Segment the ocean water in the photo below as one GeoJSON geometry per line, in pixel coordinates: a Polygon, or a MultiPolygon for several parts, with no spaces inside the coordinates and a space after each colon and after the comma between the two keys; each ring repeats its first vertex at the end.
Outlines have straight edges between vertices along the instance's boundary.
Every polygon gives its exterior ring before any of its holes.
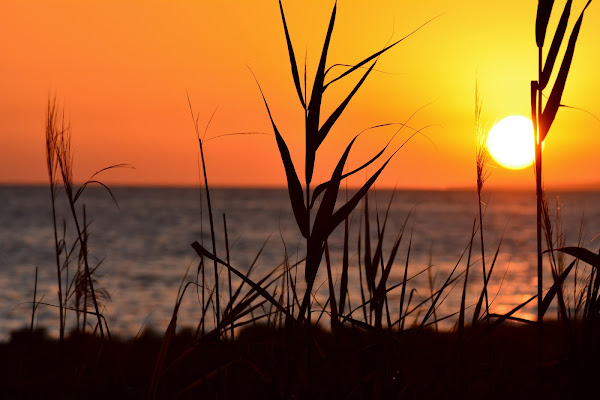
{"type": "MultiPolygon", "coordinates": [[[[204,195],[198,188],[113,188],[118,208],[104,189],[90,186],[78,202],[86,207],[91,266],[99,265],[96,287],[104,289],[111,297],[104,304],[104,312],[113,334],[132,337],[146,327],[162,332],[168,325],[182,282],[196,281],[199,261],[190,243],[201,240],[210,249],[209,222],[204,195]]],[[[418,275],[407,284],[413,291],[412,307],[430,295],[432,285],[437,291],[456,265],[456,275],[464,273],[473,222],[478,213],[476,193],[471,191],[397,191],[390,204],[391,191],[379,191],[369,196],[371,239],[374,250],[378,214],[381,226],[390,203],[382,251],[387,262],[392,244],[405,224],[404,234],[387,286],[393,285],[402,280],[411,240],[408,276],[418,275]]],[[[47,328],[52,336],[58,333],[57,278],[50,196],[48,187],[24,186],[0,186],[0,340],[7,340],[10,331],[30,325],[36,266],[38,270],[36,301],[41,301],[33,323],[47,328]]],[[[211,193],[218,255],[226,259],[223,222],[226,217],[231,265],[245,272],[257,259],[251,277],[258,280],[280,265],[287,253],[291,263],[303,258],[304,246],[295,224],[286,189],[213,189],[211,193]]],[[[484,230],[487,267],[498,250],[498,255],[490,285],[491,312],[506,312],[537,293],[535,243],[535,197],[532,191],[489,191],[484,194],[485,207],[484,230]]],[[[599,246],[595,237],[600,231],[600,192],[564,192],[549,194],[551,213],[555,217],[557,201],[560,207],[562,233],[566,238],[566,245],[577,245],[580,236],[584,246],[595,252],[599,246]]],[[[361,303],[359,276],[358,230],[364,241],[364,223],[360,222],[361,205],[351,219],[349,289],[353,309],[361,303]]],[[[481,290],[481,253],[478,235],[473,244],[468,285],[467,303],[471,312],[481,290]]],[[[196,327],[201,317],[200,292],[192,285],[184,297],[178,320],[179,326],[196,327]]],[[[438,319],[451,315],[459,310],[463,279],[458,279],[441,297],[445,300],[435,312],[438,319]]],[[[332,274],[337,285],[341,272],[343,229],[338,229],[330,239],[332,274]]],[[[62,238],[63,218],[66,222],[65,241],[70,248],[76,237],[61,191],[58,198],[59,234],[62,238]]],[[[316,313],[329,297],[325,268],[321,268],[317,281],[316,313]]],[[[389,292],[389,312],[392,323],[398,319],[400,289],[389,292]]],[[[220,271],[221,304],[228,298],[227,271],[220,271]]],[[[517,314],[524,318],[535,319],[535,306],[534,302],[517,314]]],[[[72,255],[69,270],[70,280],[77,265],[77,255],[72,255]]],[[[427,310],[423,307],[407,320],[407,326],[427,310]]],[[[570,279],[568,284],[569,302],[577,294],[570,279]]],[[[68,311],[67,324],[72,328],[76,321],[75,314],[68,311]]],[[[212,263],[207,270],[207,287],[212,285],[212,263]]],[[[301,266],[296,273],[301,290],[304,274],[301,266]]],[[[451,328],[455,317],[442,322],[442,327],[451,328]]],[[[549,286],[551,276],[546,270],[545,287],[549,286]]],[[[362,311],[357,309],[352,316],[362,319],[362,311]]],[[[585,276],[585,265],[580,265],[579,276],[585,276]]],[[[65,269],[63,285],[68,283],[65,269]]],[[[234,288],[240,283],[233,277],[234,288]]]]}

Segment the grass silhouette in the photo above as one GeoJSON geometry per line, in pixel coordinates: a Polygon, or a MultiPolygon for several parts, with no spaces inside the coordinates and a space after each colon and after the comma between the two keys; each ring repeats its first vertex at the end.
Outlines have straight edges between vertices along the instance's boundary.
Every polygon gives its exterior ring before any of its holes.
{"type": "MultiPolygon", "coordinates": [[[[202,182],[209,220],[211,244],[195,241],[191,246],[200,258],[195,279],[183,278],[168,327],[162,336],[147,332],[132,340],[112,336],[102,313],[95,268],[88,263],[88,218],[80,199],[87,185],[96,183],[112,191],[94,178],[100,172],[125,165],[112,166],[99,171],[77,189],[74,184],[70,132],[55,100],[49,100],[46,129],[46,152],[52,207],[59,316],[59,342],[51,341],[42,330],[28,329],[13,333],[9,344],[0,344],[1,365],[0,386],[8,397],[21,398],[264,398],[523,398],[561,398],[597,389],[595,379],[600,348],[600,256],[580,246],[565,247],[565,240],[552,240],[561,231],[558,219],[554,227],[543,191],[541,147],[558,110],[583,16],[583,10],[571,35],[561,67],[545,107],[542,92],[547,85],[565,33],[572,1],[567,2],[542,69],[542,50],[553,1],[539,1],[535,37],[539,52],[539,80],[532,83],[531,100],[536,139],[538,292],[503,314],[491,313],[488,286],[498,259],[501,242],[491,260],[485,254],[483,190],[487,174],[480,96],[476,88],[475,105],[477,208],[470,236],[466,233],[463,253],[438,286],[433,278],[432,264],[409,276],[410,257],[413,241],[410,212],[395,233],[389,227],[393,194],[380,214],[374,183],[405,142],[391,150],[389,142],[366,162],[348,173],[347,159],[359,135],[351,138],[327,181],[316,185],[313,179],[318,150],[381,57],[414,32],[376,52],[334,77],[327,59],[337,16],[337,2],[333,7],[310,93],[301,77],[281,0],[279,6],[294,87],[304,114],[305,160],[302,182],[262,88],[258,85],[273,131],[285,173],[290,204],[297,228],[305,241],[305,253],[292,263],[284,240],[285,255],[281,263],[258,276],[254,268],[267,240],[247,268],[232,265],[226,219],[224,214],[225,252],[217,253],[215,225],[203,144],[196,116],[191,109],[201,157],[202,182]],[[353,73],[361,74],[357,82],[327,117],[322,116],[327,89],[353,73]],[[202,310],[196,330],[178,329],[181,307],[190,290],[195,290],[202,310]],[[56,201],[61,180],[77,236],[70,248],[61,232],[56,201]],[[481,250],[482,280],[475,305],[467,303],[468,288],[478,283],[470,279],[477,239],[481,250]],[[571,304],[564,288],[572,271],[577,272],[578,260],[593,267],[578,293],[576,276],[571,304]],[[343,226],[341,277],[337,283],[330,248],[331,235],[343,226]],[[545,232],[553,281],[544,293],[542,277],[542,236],[545,232]],[[345,179],[373,165],[378,165],[351,196],[343,187],[345,179]],[[459,287],[460,307],[448,315],[440,315],[440,305],[459,287]],[[538,322],[519,318],[516,313],[538,298],[538,322]],[[425,274],[429,275],[429,295],[418,294],[411,281],[425,274]],[[67,312],[76,312],[79,330],[65,334],[67,312]],[[325,305],[316,300],[321,275],[328,294],[325,305]],[[558,305],[557,321],[543,320],[555,298],[558,305]],[[358,253],[358,283],[349,260],[351,251],[358,253]],[[398,317],[390,311],[391,293],[399,294],[398,317]],[[403,268],[401,282],[391,283],[392,272],[399,263],[403,268]],[[456,319],[455,330],[438,329],[439,322],[456,319]],[[68,274],[74,253],[78,255],[76,274],[68,274]],[[351,286],[360,288],[360,303],[351,304],[359,295],[350,293],[351,286]],[[405,259],[400,253],[401,243],[409,240],[405,259]],[[576,258],[567,267],[560,253],[576,258]],[[359,233],[355,248],[350,240],[353,229],[359,233]],[[214,274],[206,274],[205,265],[212,264],[214,274]],[[222,281],[227,281],[227,295],[221,289],[222,281]],[[329,330],[319,323],[329,318],[329,330]]],[[[39,303],[34,290],[33,314],[39,303]]]]}
{"type": "MultiPolygon", "coordinates": [[[[537,245],[538,303],[539,343],[538,362],[542,364],[542,327],[545,310],[543,306],[543,260],[542,241],[543,222],[544,196],[542,172],[542,145],[552,125],[561,104],[562,97],[573,58],[576,44],[582,23],[585,11],[592,1],[587,2],[575,24],[569,38],[559,71],[545,106],[543,104],[543,91],[548,85],[559,50],[564,39],[571,10],[572,0],[567,0],[544,64],[543,56],[546,33],[554,2],[553,0],[539,0],[538,4],[535,31],[535,38],[538,49],[538,81],[531,81],[531,108],[535,137],[535,161],[537,224],[537,245]]],[[[557,276],[554,269],[553,276],[557,276]]]]}

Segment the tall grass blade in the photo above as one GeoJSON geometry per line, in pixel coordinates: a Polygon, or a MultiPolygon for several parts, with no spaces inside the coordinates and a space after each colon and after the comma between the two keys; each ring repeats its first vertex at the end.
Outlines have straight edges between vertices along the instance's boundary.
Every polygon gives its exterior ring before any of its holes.
{"type": "MultiPolygon", "coordinates": [[[[432,303],[430,307],[422,321],[420,326],[422,329],[430,316],[434,314],[436,307],[438,301],[445,289],[452,284],[452,278],[461,260],[455,265],[453,269],[442,286],[437,292],[437,296],[435,293],[432,293],[432,303]],[[434,300],[433,298],[434,294],[436,296],[434,300]]],[[[462,255],[461,258],[462,260],[462,255]]]]}
{"type": "Polygon", "coordinates": [[[399,321],[403,321],[400,326],[400,330],[403,330],[404,320],[403,314],[405,294],[406,290],[407,278],[407,274],[412,243],[412,239],[414,230],[414,221],[413,223],[413,227],[411,230],[411,234],[408,247],[403,279],[402,283],[402,287],[400,299],[399,310],[399,321]]]}
{"type": "Polygon", "coordinates": [[[600,255],[594,253],[584,248],[578,247],[564,247],[556,250],[565,253],[574,257],[592,266],[596,269],[600,269],[600,255]]]}
{"type": "Polygon", "coordinates": [[[256,81],[260,91],[275,133],[277,143],[281,158],[284,165],[290,200],[295,218],[302,235],[306,238],[309,238],[308,211],[304,204],[304,194],[298,176],[294,167],[288,147],[283,138],[280,134],[274,121],[260,84],[256,81]]]}
{"type": "MultiPolygon", "coordinates": [[[[465,272],[465,276],[462,293],[458,324],[458,339],[462,347],[462,341],[464,329],[465,312],[466,294],[469,272],[473,239],[471,241],[469,245],[469,249],[466,268],[465,272]]],[[[476,218],[474,220],[471,237],[474,238],[476,231],[476,218]]]]}
{"type": "Polygon", "coordinates": [[[365,323],[368,321],[366,308],[365,303],[366,305],[366,299],[364,287],[364,280],[362,274],[363,269],[361,264],[362,256],[361,258],[362,228],[362,219],[359,219],[359,225],[357,241],[358,264],[359,280],[360,291],[362,303],[361,307],[363,311],[363,316],[365,323]]]}
{"type": "Polygon", "coordinates": [[[267,300],[272,304],[280,311],[284,313],[287,317],[292,318],[284,307],[281,306],[278,301],[273,298],[266,290],[255,283],[245,275],[230,265],[209,252],[201,245],[196,241],[192,243],[192,246],[198,255],[204,256],[221,264],[229,269],[246,283],[263,296],[267,300]]]}
{"type": "Polygon", "coordinates": [[[355,208],[361,199],[362,199],[391,160],[398,150],[396,150],[386,161],[369,179],[357,192],[350,200],[336,211],[333,215],[328,226],[327,230],[330,234],[355,208]]]}
{"type": "Polygon", "coordinates": [[[562,285],[565,280],[576,262],[575,259],[562,273],[556,280],[545,296],[542,302],[541,307],[542,305],[541,314],[545,316],[545,314],[556,294],[562,291],[562,285]]]}
{"type": "MultiPolygon", "coordinates": [[[[261,247],[257,253],[246,274],[248,278],[256,265],[259,258],[266,246],[268,242],[269,238],[267,238],[263,243],[261,247]]],[[[225,313],[231,308],[237,299],[241,292],[246,282],[242,282],[237,288],[230,301],[230,302],[225,309],[225,313]]]]}
{"type": "Polygon", "coordinates": [[[148,396],[146,397],[150,400],[157,398],[157,391],[161,375],[163,371],[169,349],[175,335],[176,329],[178,312],[180,304],[180,297],[177,302],[173,311],[172,317],[169,324],[160,347],[155,364],[150,382],[148,396]]]}
{"type": "Polygon", "coordinates": [[[537,295],[535,295],[523,303],[512,309],[512,310],[505,314],[501,316],[496,320],[492,323],[490,325],[490,329],[492,329],[498,326],[508,319],[511,319],[512,315],[521,309],[532,301],[536,298],[537,298],[537,295]]]}
{"type": "Polygon", "coordinates": [[[279,0],[280,11],[285,33],[291,69],[295,87],[300,101],[304,109],[306,109],[306,106],[300,83],[300,80],[295,56],[288,29],[281,0],[279,0]]]}
{"type": "Polygon", "coordinates": [[[316,141],[319,129],[321,106],[323,96],[325,88],[324,86],[325,72],[328,51],[337,11],[337,0],[333,8],[318,67],[315,76],[306,119],[306,150],[305,177],[307,185],[311,182],[314,169],[315,157],[317,148],[316,141]]]}
{"type": "MultiPolygon", "coordinates": [[[[226,215],[227,214],[223,213],[223,218],[224,232],[225,240],[226,260],[229,265],[230,263],[230,254],[229,241],[227,225],[226,219],[226,215]]],[[[228,279],[229,297],[229,301],[231,305],[232,299],[232,287],[231,272],[232,271],[228,270],[228,279]]],[[[233,326],[232,324],[231,331],[231,339],[234,340],[235,335],[233,326]]]]}
{"type": "Polygon", "coordinates": [[[343,101],[329,117],[319,130],[318,133],[315,144],[315,151],[320,145],[328,134],[335,123],[341,115],[352,98],[362,85],[375,66],[375,63],[373,63],[348,95],[343,101]]]}
{"type": "MultiPolygon", "coordinates": [[[[389,216],[389,212],[395,195],[395,191],[393,191],[387,206],[386,213],[384,218],[384,222],[380,230],[379,222],[379,218],[378,213],[376,208],[378,235],[378,241],[372,263],[375,269],[381,264],[382,274],[384,270],[383,261],[383,244],[387,223],[389,216]]],[[[408,218],[410,214],[408,214],[402,227],[399,236],[403,234],[408,218]]]]}
{"type": "Polygon", "coordinates": [[[331,325],[332,331],[335,335],[339,321],[338,316],[337,306],[335,294],[334,284],[331,271],[331,265],[329,247],[327,241],[325,243],[325,256],[327,271],[329,291],[329,300],[331,312],[331,325]]]}
{"type": "Polygon", "coordinates": [[[333,214],[337,199],[343,171],[344,167],[350,151],[357,137],[353,137],[355,138],[349,143],[337,164],[326,190],[314,221],[314,227],[310,235],[324,241],[328,236],[332,232],[327,229],[329,220],[330,220],[333,214]]]}
{"type": "Polygon", "coordinates": [[[373,263],[371,249],[370,228],[369,205],[368,201],[369,197],[367,192],[365,195],[363,203],[364,204],[365,236],[365,253],[364,257],[365,271],[365,276],[369,293],[373,293],[375,289],[375,285],[376,265],[374,267],[373,263]]]}
{"type": "MultiPolygon", "coordinates": [[[[399,233],[393,246],[387,263],[385,268],[382,273],[382,275],[373,295],[374,303],[377,306],[376,313],[378,316],[376,322],[380,328],[381,326],[381,319],[382,309],[384,304],[384,300],[386,295],[386,284],[388,279],[394,262],[397,254],[398,249],[401,243],[405,228],[407,220],[405,222],[399,233]]],[[[388,313],[388,326],[392,327],[390,322],[389,324],[389,311],[388,313]]]]}
{"type": "Polygon", "coordinates": [[[340,291],[339,314],[343,315],[345,306],[346,298],[348,290],[348,280],[349,258],[349,222],[347,217],[344,222],[344,240],[343,244],[342,267],[342,271],[340,287],[340,291]]]}
{"type": "Polygon", "coordinates": [[[535,37],[536,35],[536,44],[538,48],[542,48],[544,44],[546,33],[547,28],[553,6],[554,0],[538,0],[538,4],[536,20],[535,37]]]}
{"type": "Polygon", "coordinates": [[[544,140],[554,120],[561,103],[562,96],[572,61],[576,43],[581,26],[585,10],[589,5],[591,0],[588,1],[588,2],[582,11],[572,31],[568,44],[559,72],[545,108],[540,122],[540,137],[542,142],[544,140]]]}
{"type": "Polygon", "coordinates": [[[572,0],[568,0],[564,9],[547,56],[540,79],[540,90],[544,89],[548,83],[561,45],[565,34],[571,10],[572,0]]]}
{"type": "MultiPolygon", "coordinates": [[[[473,316],[472,324],[475,325],[479,320],[479,316],[485,296],[485,294],[487,291],[487,286],[491,277],[494,267],[496,263],[499,252],[502,243],[500,243],[493,258],[492,263],[488,272],[487,276],[484,277],[484,286],[478,300],[473,316]]],[[[490,310],[485,310],[488,311],[490,310]]]]}

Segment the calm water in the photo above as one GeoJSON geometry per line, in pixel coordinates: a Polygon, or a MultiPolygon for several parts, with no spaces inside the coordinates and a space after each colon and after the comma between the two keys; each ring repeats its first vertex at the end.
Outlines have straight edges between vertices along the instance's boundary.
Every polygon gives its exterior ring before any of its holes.
{"type": "MultiPolygon", "coordinates": [[[[201,239],[202,223],[204,219],[204,241],[208,243],[208,217],[201,214],[199,189],[157,188],[117,188],[113,190],[120,207],[116,207],[105,190],[90,187],[80,202],[85,203],[90,225],[89,251],[93,266],[100,262],[98,285],[110,294],[105,314],[114,333],[131,336],[144,327],[165,330],[181,283],[189,267],[188,280],[194,280],[199,261],[189,243],[201,239]]],[[[39,268],[37,299],[50,304],[57,304],[57,284],[49,190],[45,187],[0,187],[0,198],[3,206],[0,210],[0,339],[5,339],[10,331],[30,324],[35,268],[39,268]]],[[[407,253],[409,232],[413,231],[409,264],[409,275],[414,275],[432,264],[431,275],[436,288],[442,284],[468,245],[473,221],[478,212],[476,194],[468,191],[401,191],[396,193],[390,209],[384,254],[387,259],[391,245],[410,212],[407,229],[390,278],[390,284],[400,282],[407,253]]],[[[251,277],[258,279],[282,263],[286,249],[292,261],[303,257],[303,247],[293,219],[286,190],[219,189],[211,191],[218,237],[223,238],[223,212],[227,219],[232,265],[246,271],[266,241],[251,277]]],[[[484,218],[487,258],[489,263],[502,239],[497,265],[491,283],[490,296],[495,297],[491,312],[505,312],[536,293],[535,242],[535,201],[533,192],[493,192],[486,193],[487,212],[484,218]]],[[[576,245],[583,215],[585,221],[583,228],[584,245],[593,250],[598,248],[597,241],[590,242],[600,231],[600,192],[567,192],[561,194],[563,229],[567,236],[567,245],[576,245]]],[[[358,214],[352,220],[350,272],[351,304],[359,305],[357,234],[359,224],[358,214]]],[[[196,326],[201,312],[196,292],[188,291],[178,318],[181,325],[196,326]]],[[[480,248],[475,244],[469,278],[470,288],[467,304],[474,303],[481,287],[480,248]]],[[[57,332],[58,310],[51,306],[41,304],[35,323],[47,327],[53,335],[57,332]]],[[[462,284],[461,280],[436,312],[439,319],[458,310],[462,284]]],[[[375,206],[382,220],[391,192],[379,192],[370,197],[373,236],[375,231],[375,206]]],[[[334,276],[339,279],[342,246],[341,231],[332,237],[330,242],[334,276]]],[[[416,291],[413,303],[429,294],[428,272],[408,283],[416,291]]],[[[397,319],[399,290],[390,293],[390,312],[393,321],[397,319]]],[[[327,297],[327,284],[320,287],[316,300],[324,304],[327,297]]],[[[217,253],[225,258],[225,247],[222,239],[217,239],[217,253]]],[[[69,245],[74,242],[73,227],[68,224],[66,238],[69,245]]],[[[521,316],[533,318],[534,307],[522,311],[521,316]]],[[[466,266],[466,255],[456,270],[462,272],[466,266]]],[[[61,202],[58,212],[68,217],[61,202]]],[[[68,320],[73,324],[75,316],[69,313],[68,320]]],[[[303,281],[303,271],[298,272],[298,280],[303,281]]],[[[323,274],[317,283],[326,282],[323,274]]],[[[549,198],[556,199],[557,194],[549,194],[549,198]]]]}

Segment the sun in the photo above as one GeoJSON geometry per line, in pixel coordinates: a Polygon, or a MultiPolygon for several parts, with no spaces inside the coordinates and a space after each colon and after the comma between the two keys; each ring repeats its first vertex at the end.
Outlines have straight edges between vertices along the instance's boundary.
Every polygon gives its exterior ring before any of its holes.
{"type": "Polygon", "coordinates": [[[495,161],[504,168],[516,170],[525,168],[533,164],[535,157],[535,150],[534,135],[532,122],[529,118],[514,115],[506,117],[495,124],[489,132],[486,141],[487,148],[490,154],[495,161]]]}

